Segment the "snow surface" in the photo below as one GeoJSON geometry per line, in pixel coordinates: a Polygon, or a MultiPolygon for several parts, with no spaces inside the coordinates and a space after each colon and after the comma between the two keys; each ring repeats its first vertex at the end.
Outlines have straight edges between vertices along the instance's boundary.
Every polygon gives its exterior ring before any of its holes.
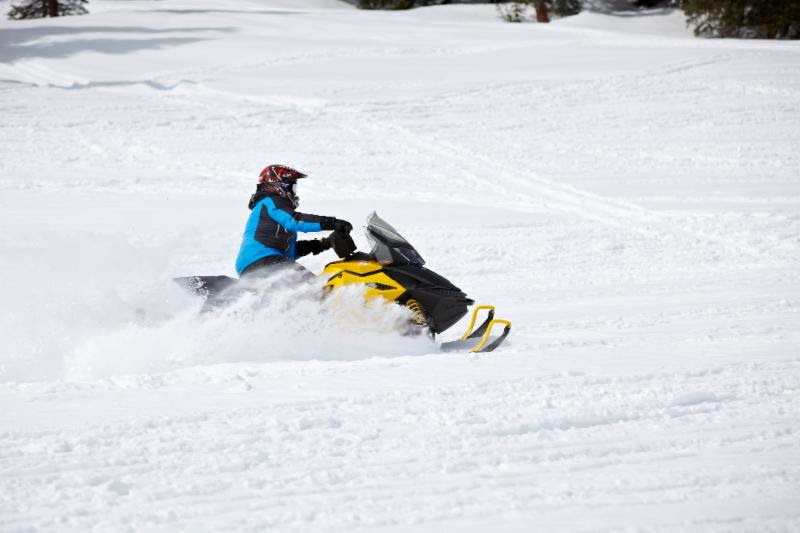
{"type": "MultiPolygon", "coordinates": [[[[0,24],[0,531],[799,531],[800,523],[800,54],[798,43],[693,39],[678,12],[586,13],[546,25],[502,23],[489,5],[431,7],[404,12],[364,12],[334,0],[91,1],[91,16],[0,24]],[[303,210],[361,221],[374,209],[407,236],[434,269],[515,323],[508,345],[490,355],[440,354],[429,340],[394,334],[399,307],[362,307],[360,293],[349,291],[319,305],[310,289],[274,292],[265,307],[247,297],[222,313],[198,314],[200,303],[170,282],[175,275],[231,273],[256,173],[269,162],[291,163],[311,175],[301,190],[303,210]]],[[[331,255],[302,260],[317,272],[331,255]]],[[[442,337],[452,340],[466,324],[464,320],[442,337]]]]}

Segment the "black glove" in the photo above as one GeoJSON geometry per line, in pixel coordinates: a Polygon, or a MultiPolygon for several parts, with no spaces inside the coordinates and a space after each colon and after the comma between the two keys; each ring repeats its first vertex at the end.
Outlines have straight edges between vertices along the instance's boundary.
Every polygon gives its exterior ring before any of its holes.
{"type": "Polygon", "coordinates": [[[321,229],[327,231],[334,230],[336,219],[335,217],[319,216],[319,221],[321,229]]]}
{"type": "Polygon", "coordinates": [[[344,258],[356,251],[356,246],[352,238],[348,233],[341,233],[337,231],[333,231],[325,240],[328,241],[333,248],[338,257],[344,258]]]}
{"type": "Polygon", "coordinates": [[[336,219],[334,223],[334,231],[341,234],[349,234],[353,228],[352,224],[344,220],[336,219]]]}
{"type": "Polygon", "coordinates": [[[348,222],[341,219],[337,219],[334,217],[320,216],[319,219],[320,226],[322,230],[334,230],[340,233],[345,234],[349,233],[352,229],[352,225],[348,222]]]}
{"type": "Polygon", "coordinates": [[[321,239],[297,241],[296,246],[296,254],[298,258],[310,254],[316,255],[331,248],[331,242],[326,238],[321,239]]]}

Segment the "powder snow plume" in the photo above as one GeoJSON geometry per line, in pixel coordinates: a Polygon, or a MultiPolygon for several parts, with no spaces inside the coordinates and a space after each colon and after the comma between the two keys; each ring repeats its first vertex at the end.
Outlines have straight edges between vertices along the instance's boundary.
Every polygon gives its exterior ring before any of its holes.
{"type": "Polygon", "coordinates": [[[54,379],[84,380],[124,374],[160,372],[199,364],[293,360],[351,360],[371,357],[427,353],[434,347],[425,336],[402,336],[402,325],[408,318],[406,309],[380,302],[365,302],[361,290],[353,286],[322,299],[322,282],[316,279],[311,284],[274,286],[267,292],[257,285],[227,306],[208,311],[203,309],[203,298],[189,294],[160,269],[164,267],[163,249],[144,249],[103,238],[72,235],[69,249],[54,242],[46,247],[62,259],[59,265],[49,260],[30,260],[30,268],[5,269],[3,288],[6,304],[0,317],[0,381],[30,381],[54,379]]]}

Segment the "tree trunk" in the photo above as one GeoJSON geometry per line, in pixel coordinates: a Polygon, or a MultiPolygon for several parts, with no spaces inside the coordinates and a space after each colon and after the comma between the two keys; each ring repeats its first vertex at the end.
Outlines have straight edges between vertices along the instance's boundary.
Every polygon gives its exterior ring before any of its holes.
{"type": "Polygon", "coordinates": [[[51,17],[59,17],[59,9],[58,0],[46,0],[47,6],[47,15],[51,17]]]}
{"type": "Polygon", "coordinates": [[[546,5],[544,0],[534,0],[534,5],[536,13],[536,18],[537,22],[544,23],[549,23],[549,18],[546,5]]]}

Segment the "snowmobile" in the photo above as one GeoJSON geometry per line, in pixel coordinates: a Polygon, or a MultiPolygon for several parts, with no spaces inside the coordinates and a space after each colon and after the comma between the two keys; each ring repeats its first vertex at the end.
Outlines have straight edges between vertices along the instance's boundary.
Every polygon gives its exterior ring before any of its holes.
{"type": "MultiPolygon", "coordinates": [[[[369,253],[358,252],[349,234],[333,232],[329,238],[340,260],[327,264],[320,275],[325,280],[324,291],[327,293],[345,285],[360,285],[365,287],[365,299],[381,298],[409,308],[413,327],[427,330],[432,338],[448,329],[466,315],[469,307],[475,303],[464,292],[442,276],[423,266],[425,262],[415,248],[392,227],[373,212],[367,219],[366,234],[373,247],[369,253]]],[[[467,330],[458,340],[441,343],[440,348],[445,351],[491,352],[503,343],[510,333],[512,324],[508,320],[496,319],[494,306],[481,305],[474,308],[467,330]],[[479,326],[475,327],[478,318],[484,311],[486,316],[479,326]],[[496,326],[504,326],[500,335],[493,335],[496,326]]],[[[191,276],[175,280],[208,300],[237,286],[238,280],[224,276],[191,276]]]]}

